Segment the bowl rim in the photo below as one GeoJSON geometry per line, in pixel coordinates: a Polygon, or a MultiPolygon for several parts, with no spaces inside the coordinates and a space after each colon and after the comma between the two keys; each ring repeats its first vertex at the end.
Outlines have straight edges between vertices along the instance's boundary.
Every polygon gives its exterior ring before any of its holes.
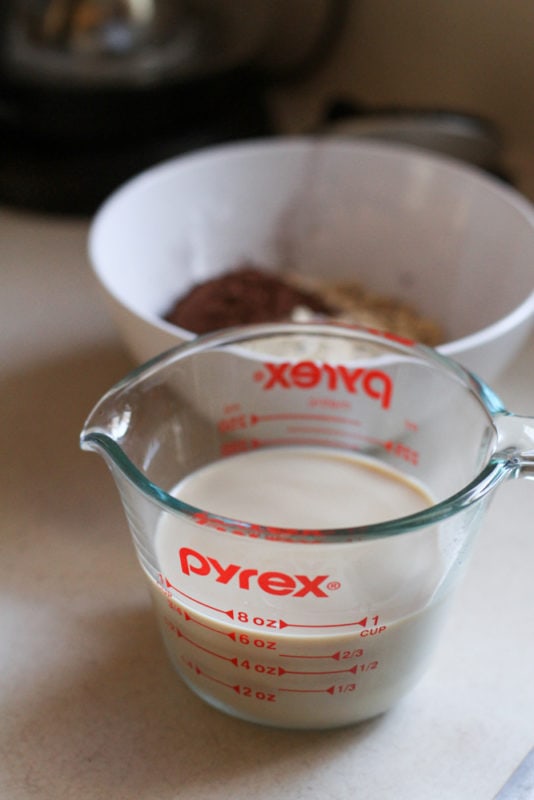
{"type": "MultiPolygon", "coordinates": [[[[100,232],[114,208],[124,202],[124,198],[165,177],[176,170],[188,169],[201,162],[261,154],[291,149],[304,151],[318,146],[395,158],[407,156],[416,161],[459,174],[463,177],[481,183],[517,212],[532,227],[534,236],[534,206],[526,196],[503,180],[476,166],[450,156],[436,153],[402,142],[385,142],[372,139],[325,135],[279,135],[275,137],[256,138],[212,145],[166,159],[136,174],[117,187],[99,206],[90,222],[87,243],[87,250],[91,267],[98,281],[111,298],[129,314],[162,333],[189,342],[198,335],[165,320],[156,313],[139,309],[126,302],[108,282],[96,254],[100,232]]],[[[470,334],[445,342],[436,348],[443,354],[454,357],[456,353],[474,349],[497,339],[531,318],[534,326],[534,285],[532,291],[508,313],[470,334]]]]}

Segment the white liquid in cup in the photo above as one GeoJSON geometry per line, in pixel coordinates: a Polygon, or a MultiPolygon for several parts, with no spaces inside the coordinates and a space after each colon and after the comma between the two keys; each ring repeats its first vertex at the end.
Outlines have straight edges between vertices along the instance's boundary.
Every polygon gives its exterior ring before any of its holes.
{"type": "MultiPolygon", "coordinates": [[[[156,548],[161,576],[160,583],[151,582],[157,615],[170,658],[188,685],[204,698],[222,710],[248,720],[281,727],[304,728],[334,727],[360,721],[385,711],[413,685],[424,671],[439,628],[444,604],[432,598],[444,572],[436,529],[365,543],[304,544],[268,541],[202,528],[174,515],[163,515],[156,533],[156,548]]],[[[173,492],[184,501],[209,512],[262,525],[306,529],[346,527],[397,518],[426,508],[433,503],[426,490],[393,470],[341,451],[316,448],[284,448],[252,451],[210,464],[187,477],[173,492]]]]}

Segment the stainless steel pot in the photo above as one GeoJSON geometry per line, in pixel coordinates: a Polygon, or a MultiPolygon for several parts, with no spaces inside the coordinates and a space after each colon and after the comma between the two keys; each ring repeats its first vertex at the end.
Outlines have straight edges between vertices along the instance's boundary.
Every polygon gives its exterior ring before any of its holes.
{"type": "Polygon", "coordinates": [[[341,32],[350,0],[148,0],[0,0],[0,200],[67,213],[91,213],[118,184],[154,163],[192,149],[232,139],[267,135],[273,132],[265,89],[276,80],[309,74],[326,59],[341,32]]]}
{"type": "Polygon", "coordinates": [[[0,15],[0,30],[3,34],[0,56],[4,73],[12,80],[28,84],[83,87],[108,86],[135,87],[195,79],[224,72],[255,62],[290,70],[307,61],[323,43],[325,35],[337,24],[347,0],[316,0],[311,4],[302,0],[247,0],[243,3],[232,0],[3,0],[0,15]]]}

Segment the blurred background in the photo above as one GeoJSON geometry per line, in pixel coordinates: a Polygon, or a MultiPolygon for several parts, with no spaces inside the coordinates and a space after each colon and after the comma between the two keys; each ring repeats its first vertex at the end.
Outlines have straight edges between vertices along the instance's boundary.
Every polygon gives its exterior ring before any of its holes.
{"type": "Polygon", "coordinates": [[[2,0],[0,15],[0,202],[64,214],[92,213],[105,196],[128,177],[165,158],[222,141],[288,133],[331,133],[401,139],[464,158],[515,183],[515,174],[528,172],[534,133],[534,46],[534,2],[527,0],[277,0],[57,0],[2,0]]]}

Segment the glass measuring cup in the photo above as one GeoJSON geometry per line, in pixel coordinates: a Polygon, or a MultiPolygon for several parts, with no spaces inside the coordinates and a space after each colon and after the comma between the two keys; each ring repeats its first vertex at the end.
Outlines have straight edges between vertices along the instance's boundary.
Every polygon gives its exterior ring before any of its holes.
{"type": "Polygon", "coordinates": [[[534,420],[509,413],[490,389],[452,361],[405,339],[364,329],[321,323],[252,326],[202,337],[154,359],[132,373],[107,393],[92,411],[81,434],[81,447],[102,453],[117,483],[141,566],[148,579],[160,628],[172,663],[187,685],[215,707],[249,721],[291,728],[326,728],[357,722],[385,711],[416,683],[426,667],[450,598],[494,490],[505,478],[534,477],[534,420]]]}

